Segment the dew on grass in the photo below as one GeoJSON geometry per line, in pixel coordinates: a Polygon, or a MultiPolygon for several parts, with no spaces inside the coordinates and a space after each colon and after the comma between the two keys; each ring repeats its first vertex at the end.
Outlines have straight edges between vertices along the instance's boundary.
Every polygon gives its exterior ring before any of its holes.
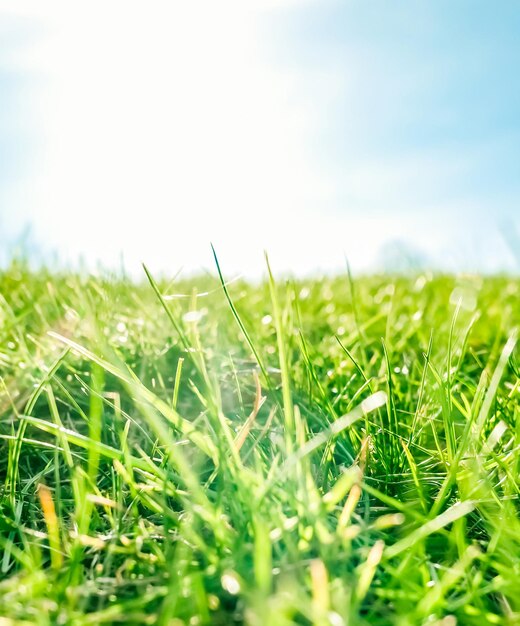
{"type": "Polygon", "coordinates": [[[477,305],[477,296],[476,291],[471,287],[469,286],[465,288],[463,287],[457,287],[451,292],[449,301],[452,305],[456,306],[460,305],[461,309],[466,311],[471,312],[475,310],[477,305]]]}
{"type": "Polygon", "coordinates": [[[208,594],[207,598],[208,602],[208,607],[209,605],[210,610],[216,610],[220,607],[220,602],[219,597],[213,594],[208,594]]]}
{"type": "Polygon", "coordinates": [[[334,295],[334,294],[331,288],[328,285],[324,287],[322,291],[322,295],[324,300],[329,301],[333,299],[334,295]]]}
{"type": "Polygon", "coordinates": [[[417,278],[413,288],[415,292],[418,292],[422,290],[425,286],[427,282],[427,278],[423,275],[422,275],[417,278]]]}
{"type": "Polygon", "coordinates": [[[378,290],[373,299],[375,304],[381,304],[385,299],[394,295],[395,291],[395,284],[390,283],[378,290]]]}
{"type": "Polygon", "coordinates": [[[221,578],[221,582],[222,588],[230,594],[235,595],[239,593],[241,588],[240,582],[236,576],[233,572],[228,572],[223,574],[221,578]]]}
{"type": "Polygon", "coordinates": [[[183,320],[187,323],[195,323],[201,320],[203,316],[202,311],[189,311],[183,315],[183,320]]]}
{"type": "Polygon", "coordinates": [[[337,612],[331,611],[328,614],[328,620],[331,626],[345,626],[345,623],[343,619],[337,612]]]}
{"type": "Polygon", "coordinates": [[[80,318],[78,314],[74,309],[68,308],[65,313],[65,319],[68,321],[74,321],[80,318]]]}
{"type": "Polygon", "coordinates": [[[294,516],[289,518],[288,518],[284,521],[283,525],[284,529],[289,531],[296,527],[297,523],[298,524],[299,520],[298,516],[294,516]]]}

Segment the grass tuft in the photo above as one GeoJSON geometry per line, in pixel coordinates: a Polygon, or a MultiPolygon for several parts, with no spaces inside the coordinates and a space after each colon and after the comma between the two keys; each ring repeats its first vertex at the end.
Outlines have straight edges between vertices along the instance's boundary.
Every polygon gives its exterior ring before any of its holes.
{"type": "Polygon", "coordinates": [[[18,260],[0,274],[0,447],[0,623],[5,624],[114,624],[291,626],[432,626],[520,624],[520,402],[519,356],[516,338],[520,320],[520,280],[506,276],[367,276],[354,279],[351,274],[317,280],[276,281],[267,261],[267,278],[263,283],[227,282],[214,250],[217,275],[176,281],[176,294],[145,267],[143,281],[30,270],[18,260]]]}

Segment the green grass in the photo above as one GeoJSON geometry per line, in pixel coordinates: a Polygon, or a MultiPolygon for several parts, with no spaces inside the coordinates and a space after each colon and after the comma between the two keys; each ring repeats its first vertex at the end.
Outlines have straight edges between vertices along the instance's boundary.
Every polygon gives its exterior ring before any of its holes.
{"type": "Polygon", "coordinates": [[[465,625],[520,624],[520,533],[519,480],[520,460],[519,359],[514,336],[520,321],[520,279],[512,277],[446,276],[367,276],[353,280],[348,274],[315,281],[275,281],[269,270],[265,284],[221,283],[216,275],[168,284],[144,273],[140,284],[110,275],[99,278],[30,270],[19,261],[0,274],[0,624],[156,624],[161,626],[246,624],[250,626],[465,625]]]}

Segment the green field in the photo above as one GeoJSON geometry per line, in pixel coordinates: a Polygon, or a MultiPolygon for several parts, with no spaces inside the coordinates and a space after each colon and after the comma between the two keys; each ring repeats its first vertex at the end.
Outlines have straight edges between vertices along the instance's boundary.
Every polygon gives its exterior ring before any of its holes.
{"type": "Polygon", "coordinates": [[[520,624],[520,357],[515,348],[515,330],[520,324],[520,280],[515,277],[450,276],[425,273],[409,276],[338,276],[317,280],[267,280],[257,285],[214,275],[170,282],[144,275],[140,282],[106,274],[100,278],[30,269],[22,262],[14,262],[0,274],[0,625],[21,624],[114,624],[290,626],[424,625],[433,626],[520,624]]]}

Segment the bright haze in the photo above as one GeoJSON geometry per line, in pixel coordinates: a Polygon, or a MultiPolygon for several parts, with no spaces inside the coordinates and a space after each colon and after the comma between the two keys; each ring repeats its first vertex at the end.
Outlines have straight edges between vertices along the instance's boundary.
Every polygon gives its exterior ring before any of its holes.
{"type": "Polygon", "coordinates": [[[517,253],[520,202],[520,5],[515,2],[433,2],[241,0],[233,1],[67,2],[13,1],[0,4],[0,242],[5,253],[22,240],[33,259],[118,268],[123,262],[128,271],[139,274],[141,260],[158,272],[212,268],[211,240],[226,271],[256,276],[262,269],[265,248],[276,270],[301,274],[342,269],[346,256],[356,270],[389,267],[404,260],[450,270],[489,271],[518,269],[517,253]]]}

